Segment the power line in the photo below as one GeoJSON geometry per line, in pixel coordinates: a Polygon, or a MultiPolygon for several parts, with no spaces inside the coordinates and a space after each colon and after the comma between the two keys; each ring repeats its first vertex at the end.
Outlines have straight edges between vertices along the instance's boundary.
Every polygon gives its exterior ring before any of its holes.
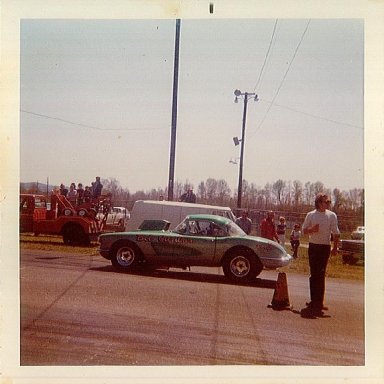
{"type": "Polygon", "coordinates": [[[127,128],[123,129],[115,128],[102,128],[90,125],[79,123],[74,122],[60,118],[47,115],[24,110],[20,109],[20,112],[33,115],[36,116],[54,120],[62,122],[73,125],[80,126],[86,128],[93,129],[101,131],[142,131],[144,130],[149,131],[158,130],[160,129],[148,128],[127,128]]]}
{"type": "Polygon", "coordinates": [[[277,25],[278,19],[276,19],[275,22],[269,45],[264,61],[264,62],[261,69],[258,80],[254,88],[254,93],[260,82],[262,74],[263,74],[264,68],[266,64],[267,59],[269,55],[270,50],[272,45],[273,39],[274,38],[277,25]]]}
{"type": "Polygon", "coordinates": [[[258,126],[255,131],[252,132],[252,134],[255,134],[257,130],[259,130],[266,118],[276,99],[277,98],[286,78],[289,72],[293,62],[301,45],[302,42],[307,31],[311,20],[309,19],[307,24],[303,32],[299,42],[292,57],[285,73],[275,94],[270,104],[268,109],[265,114],[261,122],[258,126]]]}
{"type": "MultiPolygon", "coordinates": [[[[273,103],[273,105],[282,108],[286,109],[308,116],[318,119],[331,122],[340,125],[348,126],[359,129],[363,129],[363,126],[352,124],[342,122],[328,118],[316,115],[306,112],[302,111],[276,103],[273,103]]],[[[273,102],[264,99],[260,99],[260,101],[265,101],[269,103],[273,102]]]]}

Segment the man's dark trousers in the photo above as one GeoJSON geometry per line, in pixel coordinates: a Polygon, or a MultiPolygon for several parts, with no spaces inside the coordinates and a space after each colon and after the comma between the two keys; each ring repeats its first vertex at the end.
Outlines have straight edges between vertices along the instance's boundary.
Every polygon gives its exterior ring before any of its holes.
{"type": "Polygon", "coordinates": [[[309,243],[308,256],[309,254],[310,278],[309,277],[310,289],[311,303],[314,307],[322,309],[324,297],[325,289],[325,277],[326,269],[331,250],[331,246],[329,245],[317,244],[309,243]]]}

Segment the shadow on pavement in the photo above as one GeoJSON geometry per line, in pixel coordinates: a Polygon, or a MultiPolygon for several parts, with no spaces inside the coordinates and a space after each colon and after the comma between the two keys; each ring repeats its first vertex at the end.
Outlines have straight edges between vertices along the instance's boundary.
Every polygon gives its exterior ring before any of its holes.
{"type": "Polygon", "coordinates": [[[275,289],[276,285],[276,281],[267,279],[256,278],[256,280],[252,282],[246,282],[242,283],[229,281],[225,276],[221,275],[212,274],[188,271],[173,271],[161,269],[149,271],[147,270],[138,272],[134,271],[128,272],[117,271],[111,266],[105,266],[101,267],[92,267],[91,270],[103,272],[116,273],[130,275],[154,277],[178,280],[202,282],[208,283],[230,285],[255,287],[271,289],[275,289]]]}
{"type": "Polygon", "coordinates": [[[300,310],[292,310],[293,313],[298,314],[303,318],[308,319],[328,318],[332,317],[329,315],[325,315],[323,311],[317,312],[315,312],[311,309],[307,307],[300,310]]]}

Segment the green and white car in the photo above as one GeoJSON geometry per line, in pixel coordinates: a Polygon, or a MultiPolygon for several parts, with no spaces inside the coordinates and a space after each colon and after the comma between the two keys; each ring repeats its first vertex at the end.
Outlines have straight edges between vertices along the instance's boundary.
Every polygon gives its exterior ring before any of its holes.
{"type": "Polygon", "coordinates": [[[254,280],[261,272],[263,268],[274,269],[287,265],[293,258],[277,243],[263,238],[246,235],[244,231],[230,219],[215,215],[196,214],[187,216],[174,230],[137,230],[133,231],[103,234],[99,237],[100,247],[99,252],[105,258],[109,260],[116,269],[125,271],[136,270],[140,267],[163,268],[175,267],[185,269],[191,266],[222,267],[226,277],[233,281],[247,281],[254,280]]]}

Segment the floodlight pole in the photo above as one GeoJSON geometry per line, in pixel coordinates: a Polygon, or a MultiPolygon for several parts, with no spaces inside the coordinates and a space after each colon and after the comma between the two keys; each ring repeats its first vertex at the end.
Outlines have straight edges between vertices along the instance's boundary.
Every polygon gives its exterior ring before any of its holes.
{"type": "Polygon", "coordinates": [[[256,94],[247,92],[243,93],[236,89],[234,93],[236,97],[235,101],[236,103],[239,96],[244,96],[243,121],[242,119],[242,136],[240,141],[241,141],[240,159],[239,168],[238,192],[237,208],[241,209],[242,199],[242,194],[243,172],[244,149],[245,143],[245,129],[246,125],[247,105],[250,96],[254,96],[256,101],[258,100],[256,94]]]}
{"type": "Polygon", "coordinates": [[[168,183],[168,200],[173,202],[174,188],[174,180],[175,162],[176,140],[177,113],[178,87],[178,80],[179,58],[179,52],[180,30],[180,19],[176,19],[175,49],[174,58],[174,67],[173,90],[172,115],[171,139],[170,150],[169,178],[168,183]]]}

